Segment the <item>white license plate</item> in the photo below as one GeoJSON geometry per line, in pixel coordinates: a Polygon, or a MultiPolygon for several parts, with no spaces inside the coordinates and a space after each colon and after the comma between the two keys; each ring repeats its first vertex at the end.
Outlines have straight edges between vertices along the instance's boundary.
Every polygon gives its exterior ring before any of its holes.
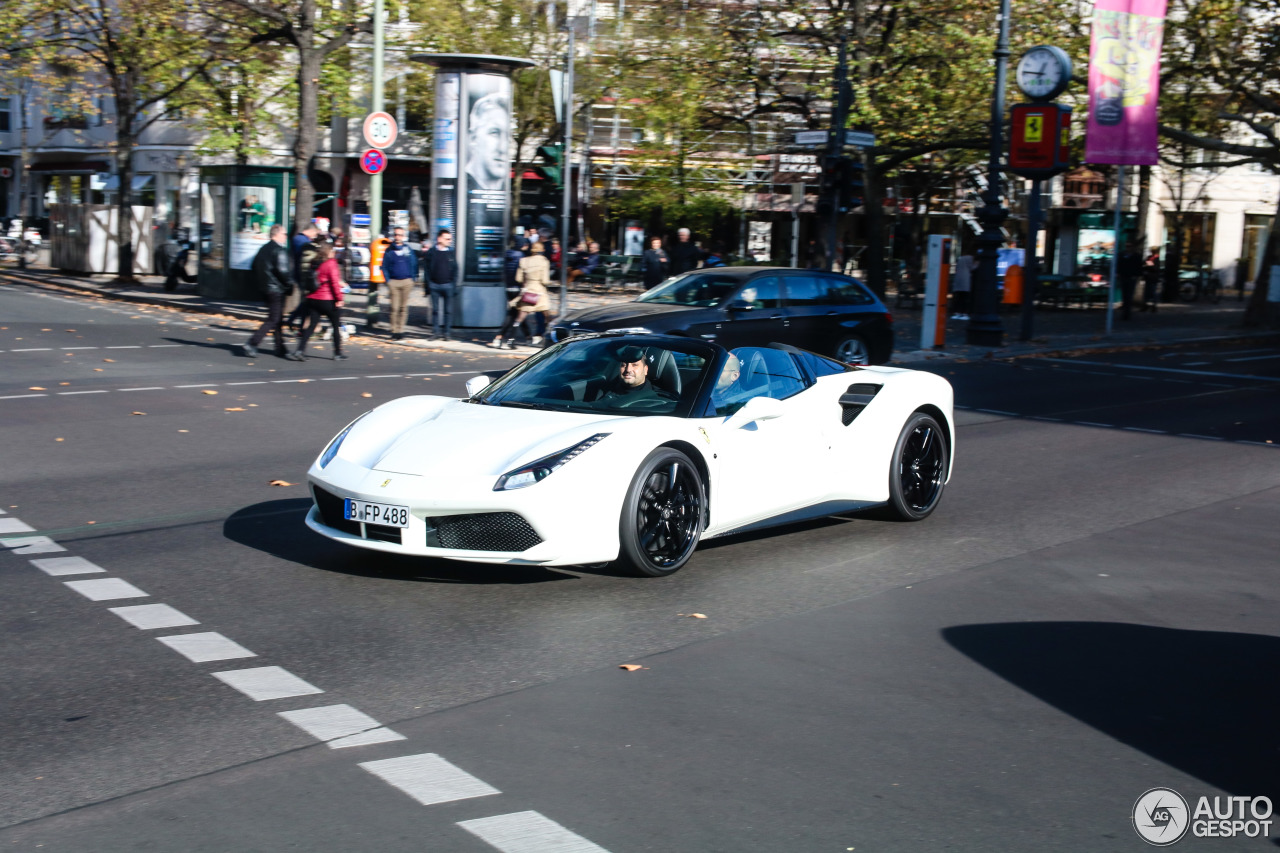
{"type": "Polygon", "coordinates": [[[409,512],[407,507],[355,500],[351,499],[344,499],[344,517],[348,520],[404,528],[408,526],[409,520],[409,512]]]}

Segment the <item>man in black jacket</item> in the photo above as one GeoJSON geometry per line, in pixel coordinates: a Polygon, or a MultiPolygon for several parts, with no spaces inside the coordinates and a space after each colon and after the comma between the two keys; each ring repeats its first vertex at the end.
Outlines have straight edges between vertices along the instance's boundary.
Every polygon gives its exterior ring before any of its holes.
{"type": "Polygon", "coordinates": [[[701,252],[691,238],[691,231],[687,228],[680,228],[677,233],[677,241],[667,250],[670,261],[668,273],[672,276],[691,271],[699,267],[701,259],[701,252]]]}
{"type": "Polygon", "coordinates": [[[286,247],[286,238],[284,226],[280,224],[271,225],[269,241],[258,251],[252,264],[255,282],[267,305],[267,318],[243,347],[245,355],[256,358],[259,347],[269,330],[274,335],[275,355],[283,357],[286,353],[282,332],[284,302],[296,286],[292,274],[289,253],[286,247]]]}
{"type": "Polygon", "coordinates": [[[452,302],[455,295],[458,272],[456,253],[452,246],[452,233],[447,229],[440,229],[435,245],[423,253],[422,258],[428,292],[430,297],[433,331],[433,337],[449,340],[451,336],[452,302]]]}

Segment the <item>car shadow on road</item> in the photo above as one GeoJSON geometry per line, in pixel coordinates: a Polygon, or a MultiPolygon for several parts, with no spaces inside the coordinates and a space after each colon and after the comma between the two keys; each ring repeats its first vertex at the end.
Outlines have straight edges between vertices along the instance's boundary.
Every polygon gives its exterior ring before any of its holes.
{"type": "Polygon", "coordinates": [[[263,502],[236,511],[224,521],[223,534],[230,540],[282,559],[320,570],[356,576],[432,583],[486,585],[499,584],[525,584],[578,579],[575,575],[538,566],[514,566],[463,563],[455,561],[390,554],[353,547],[326,538],[306,527],[304,520],[312,504],[310,499],[296,498],[263,502]]]}
{"type": "Polygon", "coordinates": [[[1233,795],[1272,797],[1273,803],[1280,794],[1280,755],[1277,750],[1275,710],[1280,704],[1280,637],[1230,632],[1194,631],[1124,623],[1082,622],[1030,622],[966,625],[943,629],[943,638],[959,651],[1026,692],[1129,746],[1233,795]]]}

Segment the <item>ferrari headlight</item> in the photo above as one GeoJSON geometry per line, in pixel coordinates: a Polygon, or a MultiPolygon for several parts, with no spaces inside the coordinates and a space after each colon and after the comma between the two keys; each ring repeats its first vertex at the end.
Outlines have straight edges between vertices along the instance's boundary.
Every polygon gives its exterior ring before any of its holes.
{"type": "Polygon", "coordinates": [[[610,433],[599,433],[592,436],[576,445],[549,455],[505,474],[498,480],[494,488],[495,491],[519,489],[536,484],[577,456],[607,437],[610,433]]]}
{"type": "Polygon", "coordinates": [[[328,445],[319,458],[319,464],[322,469],[326,467],[337,454],[344,440],[356,424],[369,413],[366,412],[354,420],[343,429],[328,445]]]}

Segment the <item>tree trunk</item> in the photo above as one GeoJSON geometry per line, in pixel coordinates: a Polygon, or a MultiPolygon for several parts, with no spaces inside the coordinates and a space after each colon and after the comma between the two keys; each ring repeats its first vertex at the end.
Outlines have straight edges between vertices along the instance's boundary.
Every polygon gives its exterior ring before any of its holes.
{"type": "Polygon", "coordinates": [[[1144,255],[1151,243],[1148,231],[1149,218],[1148,214],[1151,195],[1151,166],[1144,165],[1139,167],[1139,185],[1137,219],[1137,237],[1142,243],[1139,249],[1144,255]]]}
{"type": "Polygon", "coordinates": [[[294,219],[295,230],[301,230],[311,222],[314,200],[314,188],[308,177],[309,166],[317,144],[318,84],[320,73],[321,53],[310,45],[312,32],[308,30],[300,34],[298,83],[299,89],[299,107],[297,137],[294,148],[296,200],[294,219]]]}
{"type": "Polygon", "coordinates": [[[873,154],[867,149],[864,158],[865,167],[864,176],[864,212],[867,242],[865,271],[866,283],[879,297],[884,298],[886,290],[886,264],[884,255],[885,239],[885,219],[883,205],[883,180],[873,154]]]}
{"type": "Polygon", "coordinates": [[[117,275],[115,282],[119,284],[128,284],[137,282],[133,272],[132,211],[133,150],[135,145],[134,117],[136,109],[132,80],[126,75],[121,75],[115,94],[117,118],[116,148],[117,174],[119,178],[117,224],[117,275]]]}
{"type": "Polygon", "coordinates": [[[1246,327],[1270,326],[1277,325],[1280,321],[1277,310],[1278,306],[1268,303],[1267,298],[1272,269],[1276,264],[1280,264],[1280,199],[1278,199],[1276,215],[1273,219],[1259,272],[1254,284],[1254,290],[1247,305],[1243,322],[1246,327]]]}

